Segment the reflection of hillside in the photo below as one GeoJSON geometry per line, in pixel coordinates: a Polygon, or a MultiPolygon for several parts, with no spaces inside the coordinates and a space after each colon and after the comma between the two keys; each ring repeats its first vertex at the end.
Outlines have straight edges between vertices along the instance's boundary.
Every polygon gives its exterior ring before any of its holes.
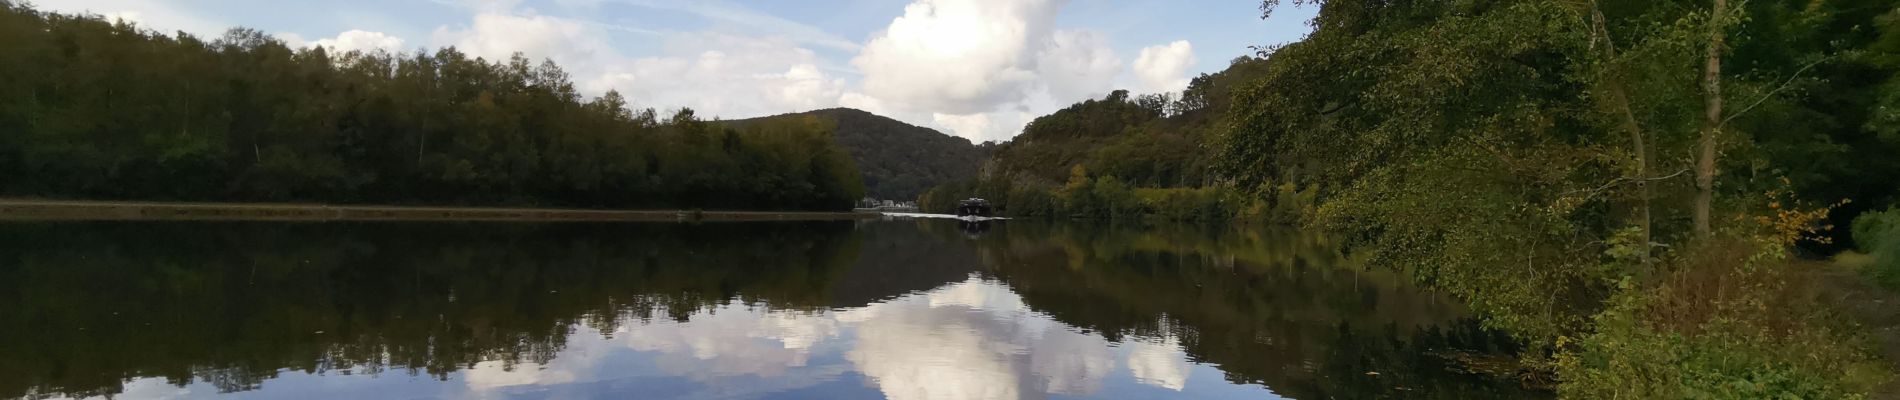
{"type": "Polygon", "coordinates": [[[1441,361],[1423,354],[1426,350],[1449,347],[1484,349],[1510,345],[1460,319],[1462,312],[1455,304],[1416,289],[1392,273],[1355,268],[1322,238],[1287,230],[1233,229],[1163,226],[1130,229],[1013,223],[983,241],[987,272],[1010,285],[1031,308],[1118,342],[1127,336],[1178,339],[1191,357],[1220,365],[1232,382],[1264,384],[1279,393],[1299,398],[1355,398],[1399,395],[1398,386],[1454,398],[1481,396],[1509,383],[1489,382],[1448,374],[1441,361]],[[1382,373],[1369,379],[1367,371],[1382,373]]]}
{"type": "Polygon", "coordinates": [[[858,226],[863,239],[859,258],[831,286],[833,307],[861,307],[876,301],[891,299],[904,294],[932,289],[950,283],[963,281],[981,265],[973,245],[961,239],[938,239],[915,226],[928,223],[923,221],[863,222],[858,226]]]}
{"type": "Polygon", "coordinates": [[[200,379],[227,391],[252,389],[284,370],[311,372],[351,370],[362,374],[397,369],[439,377],[483,362],[546,362],[563,348],[572,325],[613,333],[622,322],[659,317],[678,320],[733,298],[774,309],[817,310],[832,303],[828,289],[857,257],[859,238],[849,223],[688,225],[247,224],[65,224],[0,226],[0,299],[0,378],[0,397],[119,393],[123,381],[136,376],[162,376],[177,385],[200,379]]]}

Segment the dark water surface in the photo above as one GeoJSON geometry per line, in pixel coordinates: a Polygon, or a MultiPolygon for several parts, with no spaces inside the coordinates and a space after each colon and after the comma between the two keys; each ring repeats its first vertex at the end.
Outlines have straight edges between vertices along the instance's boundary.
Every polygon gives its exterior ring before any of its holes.
{"type": "Polygon", "coordinates": [[[1448,351],[1511,352],[1509,341],[1478,329],[1457,304],[1410,286],[1399,275],[1356,268],[1324,239],[1290,230],[1172,226],[1108,226],[1008,221],[973,227],[946,219],[855,222],[671,224],[61,222],[0,224],[0,398],[428,398],[875,399],[1246,398],[1514,398],[1528,396],[1513,383],[1454,373],[1438,354],[1448,351]]]}

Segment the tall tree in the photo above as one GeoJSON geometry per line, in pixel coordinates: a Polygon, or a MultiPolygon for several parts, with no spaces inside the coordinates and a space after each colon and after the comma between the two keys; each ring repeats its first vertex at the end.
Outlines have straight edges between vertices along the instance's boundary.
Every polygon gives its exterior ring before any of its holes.
{"type": "Polygon", "coordinates": [[[1593,0],[1588,3],[1590,9],[1592,45],[1600,47],[1601,60],[1596,64],[1603,65],[1602,80],[1608,88],[1605,98],[1614,112],[1621,128],[1630,135],[1631,145],[1630,149],[1634,155],[1635,167],[1633,182],[1638,188],[1638,204],[1637,208],[1638,228],[1637,240],[1642,263],[1648,265],[1652,259],[1651,255],[1653,230],[1651,208],[1653,193],[1650,187],[1650,156],[1643,128],[1634,113],[1624,73],[1619,66],[1623,61],[1618,58],[1615,41],[1607,28],[1607,23],[1598,1],[1593,0]]]}
{"type": "Polygon", "coordinates": [[[1696,168],[1696,184],[1697,190],[1694,202],[1694,230],[1697,236],[1705,238],[1711,235],[1711,214],[1716,173],[1717,142],[1723,122],[1723,104],[1721,87],[1722,71],[1722,57],[1725,35],[1723,22],[1729,18],[1727,0],[1712,0],[1708,24],[1708,36],[1702,85],[1704,92],[1705,104],[1698,144],[1698,154],[1696,168]]]}

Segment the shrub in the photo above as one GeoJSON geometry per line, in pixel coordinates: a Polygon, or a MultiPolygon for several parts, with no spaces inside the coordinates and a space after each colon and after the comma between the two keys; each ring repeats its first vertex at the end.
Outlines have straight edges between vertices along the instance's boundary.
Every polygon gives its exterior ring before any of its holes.
{"type": "Polygon", "coordinates": [[[1886,374],[1884,367],[1873,357],[1864,338],[1847,333],[1855,330],[1817,302],[1811,275],[1780,257],[1759,257],[1774,252],[1774,247],[1746,239],[1717,239],[1684,251],[1661,266],[1668,272],[1649,284],[1637,284],[1634,278],[1621,280],[1606,309],[1593,317],[1593,331],[1579,339],[1559,338],[1558,346],[1568,351],[1558,356],[1557,369],[1564,381],[1558,389],[1564,398],[1690,398],[1701,399],[1780,398],[1863,398],[1886,374]]]}
{"type": "Polygon", "coordinates": [[[1861,250],[1871,256],[1871,262],[1864,267],[1863,272],[1872,280],[1890,289],[1900,290],[1900,208],[1879,212],[1869,212],[1855,219],[1852,226],[1852,236],[1861,250]]]}

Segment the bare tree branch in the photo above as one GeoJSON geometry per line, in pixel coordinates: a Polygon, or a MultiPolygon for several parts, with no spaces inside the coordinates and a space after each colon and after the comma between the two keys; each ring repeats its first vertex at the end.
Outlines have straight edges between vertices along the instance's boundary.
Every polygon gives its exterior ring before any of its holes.
{"type": "Polygon", "coordinates": [[[1748,106],[1725,118],[1721,122],[1718,126],[1725,126],[1727,123],[1760,105],[1779,92],[1785,89],[1795,80],[1799,78],[1802,74],[1821,63],[1825,62],[1834,56],[1830,55],[1810,63],[1802,67],[1782,83],[1772,90],[1758,99],[1748,106]]]}
{"type": "Polygon", "coordinates": [[[1670,179],[1683,175],[1691,171],[1691,169],[1683,169],[1669,175],[1642,179],[1620,178],[1615,179],[1599,187],[1592,189],[1580,189],[1563,192],[1559,196],[1567,196],[1577,193],[1589,193],[1589,195],[1584,197],[1585,201],[1598,195],[1602,192],[1617,186],[1633,183],[1658,181],[1670,179]]]}

